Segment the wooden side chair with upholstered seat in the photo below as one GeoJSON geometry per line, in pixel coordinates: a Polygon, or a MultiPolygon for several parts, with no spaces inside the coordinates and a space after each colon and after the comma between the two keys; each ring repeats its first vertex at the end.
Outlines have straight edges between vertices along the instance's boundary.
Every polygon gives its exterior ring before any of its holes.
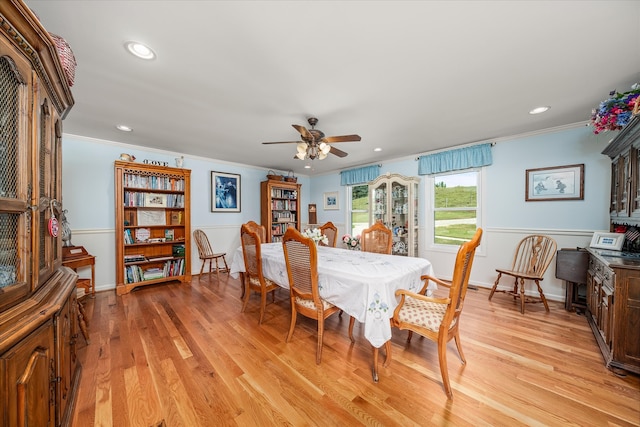
{"type": "Polygon", "coordinates": [[[392,231],[388,228],[379,220],[370,227],[362,231],[360,241],[361,251],[385,254],[391,254],[393,241],[392,231]]]}
{"type": "Polygon", "coordinates": [[[320,242],[321,245],[326,246],[332,247],[336,247],[337,237],[338,231],[337,233],[337,228],[333,223],[329,221],[321,226],[319,229],[321,233],[326,236],[328,240],[327,246],[320,242]]]}
{"type": "Polygon", "coordinates": [[[448,342],[454,338],[462,364],[467,364],[461,346],[459,332],[460,318],[463,308],[475,252],[480,242],[482,234],[482,229],[478,228],[471,241],[462,244],[457,253],[451,282],[447,282],[428,275],[421,276],[425,283],[419,294],[407,290],[401,289],[395,292],[401,299],[393,314],[392,325],[400,329],[409,329],[408,342],[414,332],[437,343],[438,347],[438,357],[444,390],[449,399],[453,397],[448,375],[446,355],[448,342]],[[428,296],[424,295],[430,280],[438,285],[448,289],[448,295],[444,297],[428,296]]]}
{"type": "MultiPolygon", "coordinates": [[[[296,228],[290,227],[286,230],[283,239],[283,248],[290,288],[291,308],[292,313],[290,327],[285,342],[289,342],[292,337],[295,327],[298,313],[317,321],[318,327],[318,334],[316,354],[316,364],[320,364],[322,355],[324,324],[325,319],[340,310],[338,307],[322,299],[319,294],[318,281],[317,247],[311,238],[304,237],[296,228]]],[[[353,320],[349,327],[349,336],[353,343],[353,320]]]]}
{"type": "Polygon", "coordinates": [[[259,238],[260,238],[261,243],[266,243],[266,231],[265,227],[259,224],[254,221],[248,221],[246,224],[249,229],[257,233],[259,238]]]}
{"type": "Polygon", "coordinates": [[[503,292],[512,295],[515,301],[519,297],[521,313],[524,314],[525,310],[525,303],[538,303],[542,302],[547,312],[549,311],[548,304],[540,284],[547,269],[556,253],[557,245],[553,238],[543,235],[530,235],[521,240],[517,247],[513,260],[512,265],[510,269],[496,269],[498,276],[493,286],[488,299],[491,300],[495,292],[503,292]],[[514,277],[515,282],[512,290],[497,290],[500,279],[503,274],[514,277]],[[529,297],[525,295],[525,280],[531,280],[536,284],[539,298],[529,297]]]}
{"type": "Polygon", "coordinates": [[[241,241],[245,266],[244,279],[243,303],[241,312],[245,312],[252,290],[260,294],[261,298],[259,324],[262,324],[266,306],[267,293],[272,293],[272,301],[275,301],[275,292],[279,287],[277,284],[264,277],[262,271],[261,241],[258,233],[259,229],[253,228],[247,224],[241,225],[241,241]]]}
{"type": "Polygon", "coordinates": [[[207,236],[202,230],[198,229],[193,231],[194,238],[199,254],[199,258],[202,263],[200,273],[202,275],[206,262],[209,261],[209,275],[212,271],[214,261],[215,263],[217,279],[220,280],[219,271],[230,273],[226,259],[226,252],[214,253],[207,236]],[[221,269],[218,261],[222,261],[224,265],[224,269],[221,269]]]}

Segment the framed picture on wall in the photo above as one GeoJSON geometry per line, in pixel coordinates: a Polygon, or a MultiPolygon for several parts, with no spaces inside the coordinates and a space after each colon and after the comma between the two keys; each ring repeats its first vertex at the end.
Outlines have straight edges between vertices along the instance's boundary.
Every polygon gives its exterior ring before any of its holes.
{"type": "Polygon", "coordinates": [[[241,175],[236,174],[211,171],[211,212],[241,212],[241,175]]]}
{"type": "Polygon", "coordinates": [[[338,192],[325,192],[323,197],[324,203],[324,210],[337,210],[339,209],[338,198],[338,192]]]}
{"type": "Polygon", "coordinates": [[[531,201],[579,200],[584,200],[584,164],[571,165],[533,169],[526,170],[526,186],[525,201],[531,201]]]}

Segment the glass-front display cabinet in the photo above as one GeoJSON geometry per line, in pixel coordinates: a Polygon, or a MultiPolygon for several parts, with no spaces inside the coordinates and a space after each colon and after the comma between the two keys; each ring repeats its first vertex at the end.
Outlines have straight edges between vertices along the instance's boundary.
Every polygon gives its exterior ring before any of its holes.
{"type": "Polygon", "coordinates": [[[418,256],[418,195],[419,177],[407,177],[397,174],[388,173],[379,177],[369,183],[370,207],[370,223],[372,224],[379,220],[393,231],[393,238],[392,255],[418,256]]]}

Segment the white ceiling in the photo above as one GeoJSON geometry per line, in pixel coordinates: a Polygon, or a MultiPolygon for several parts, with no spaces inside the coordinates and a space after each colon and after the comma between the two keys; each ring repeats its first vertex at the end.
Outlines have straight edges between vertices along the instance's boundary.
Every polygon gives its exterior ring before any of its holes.
{"type": "Polygon", "coordinates": [[[73,93],[76,103],[64,122],[65,133],[109,140],[274,169],[312,175],[414,155],[437,149],[587,121],[593,108],[614,89],[623,92],[640,79],[640,1],[184,1],[80,1],[26,0],[48,30],[66,38],[78,62],[73,93]],[[291,124],[306,125],[308,116],[320,118],[317,127],[328,136],[358,133],[363,141],[337,144],[349,157],[315,160],[311,171],[303,169],[305,162],[293,159],[296,144],[262,145],[263,141],[296,141],[300,136],[291,124]],[[131,39],[149,44],[158,56],[148,63],[128,54],[122,44],[131,39]],[[541,105],[552,106],[546,114],[529,115],[528,110],[541,105]],[[115,130],[116,123],[134,127],[132,134],[115,130]]]}

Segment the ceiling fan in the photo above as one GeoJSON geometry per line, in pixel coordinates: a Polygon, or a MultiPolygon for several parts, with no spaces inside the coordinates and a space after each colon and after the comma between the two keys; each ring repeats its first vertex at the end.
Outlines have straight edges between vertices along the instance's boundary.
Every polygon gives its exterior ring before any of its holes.
{"type": "Polygon", "coordinates": [[[317,158],[320,160],[325,159],[330,152],[339,157],[347,157],[347,153],[328,144],[344,142],[356,142],[362,140],[359,135],[326,136],[322,131],[315,129],[318,119],[312,116],[307,120],[312,129],[308,129],[303,126],[294,124],[292,125],[301,135],[301,141],[264,142],[262,144],[276,144],[297,143],[297,152],[294,158],[303,160],[307,158],[313,160],[317,158]]]}

